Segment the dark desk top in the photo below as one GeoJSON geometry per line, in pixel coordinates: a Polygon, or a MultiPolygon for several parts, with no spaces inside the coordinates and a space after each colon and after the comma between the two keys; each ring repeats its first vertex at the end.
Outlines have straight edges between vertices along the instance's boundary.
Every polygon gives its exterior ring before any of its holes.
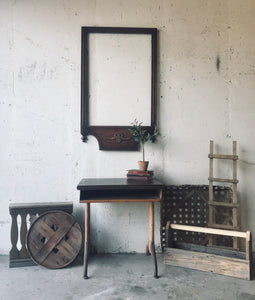
{"type": "Polygon", "coordinates": [[[156,179],[153,179],[149,181],[137,180],[128,180],[125,178],[95,178],[97,179],[87,178],[89,179],[84,178],[80,182],[77,187],[77,189],[82,191],[85,190],[91,190],[95,189],[95,188],[99,190],[116,189],[126,189],[124,190],[133,189],[151,189],[160,188],[160,189],[164,187],[164,184],[156,179]]]}

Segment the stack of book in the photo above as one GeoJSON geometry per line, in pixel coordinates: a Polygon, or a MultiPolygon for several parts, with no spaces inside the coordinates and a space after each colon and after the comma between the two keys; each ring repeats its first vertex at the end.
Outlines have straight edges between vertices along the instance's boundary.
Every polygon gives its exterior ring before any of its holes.
{"type": "Polygon", "coordinates": [[[143,171],[136,169],[130,169],[132,170],[128,170],[127,175],[127,179],[130,180],[142,180],[147,181],[152,179],[153,175],[153,171],[151,170],[143,171]]]}

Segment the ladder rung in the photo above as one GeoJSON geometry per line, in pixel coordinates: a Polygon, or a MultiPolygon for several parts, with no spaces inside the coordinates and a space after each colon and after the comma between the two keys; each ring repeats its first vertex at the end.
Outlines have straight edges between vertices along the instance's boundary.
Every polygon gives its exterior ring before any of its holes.
{"type": "Polygon", "coordinates": [[[225,159],[238,160],[238,156],[236,155],[230,155],[214,154],[208,154],[209,159],[210,158],[221,159],[225,159]]]}
{"type": "Polygon", "coordinates": [[[235,183],[235,184],[239,182],[239,180],[235,179],[226,179],[216,178],[208,177],[208,180],[214,182],[212,181],[219,182],[224,182],[231,183],[235,183]]]}
{"type": "Polygon", "coordinates": [[[208,226],[211,227],[219,229],[223,229],[234,230],[239,230],[239,228],[237,225],[236,227],[231,225],[219,224],[213,223],[209,223],[208,226]]]}
{"type": "Polygon", "coordinates": [[[213,201],[209,201],[208,204],[211,205],[219,206],[228,207],[239,207],[239,204],[237,203],[228,203],[213,201]]]}

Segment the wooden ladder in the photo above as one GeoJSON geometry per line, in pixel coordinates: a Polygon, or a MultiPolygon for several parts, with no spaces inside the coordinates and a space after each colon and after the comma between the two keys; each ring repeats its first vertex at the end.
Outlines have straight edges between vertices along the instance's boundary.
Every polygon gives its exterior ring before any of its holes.
{"type": "MultiPolygon", "coordinates": [[[[233,141],[233,154],[231,155],[213,154],[213,142],[211,139],[210,144],[210,152],[208,156],[209,158],[209,178],[208,176],[209,183],[209,219],[208,226],[214,228],[224,229],[229,230],[239,230],[237,212],[238,205],[237,200],[237,183],[239,182],[237,179],[237,163],[238,157],[236,153],[236,141],[233,141]],[[233,161],[233,178],[227,179],[215,178],[213,175],[213,159],[225,159],[233,161]],[[213,182],[223,182],[232,184],[232,199],[231,203],[220,202],[214,201],[213,186],[213,182]],[[215,207],[229,207],[232,212],[232,225],[220,224],[216,223],[216,219],[215,215],[216,211],[215,207]]],[[[233,237],[233,248],[238,250],[238,242],[237,237],[233,237]]],[[[215,245],[215,237],[209,235],[209,246],[215,245]]]]}

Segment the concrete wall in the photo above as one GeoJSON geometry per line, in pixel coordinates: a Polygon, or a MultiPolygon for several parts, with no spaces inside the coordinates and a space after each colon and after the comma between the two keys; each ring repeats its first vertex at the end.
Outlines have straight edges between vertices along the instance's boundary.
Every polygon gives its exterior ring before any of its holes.
{"type": "MultiPolygon", "coordinates": [[[[113,0],[40,1],[36,0],[8,1],[1,0],[0,5],[0,124],[1,137],[0,160],[0,204],[0,254],[7,254],[10,248],[9,234],[10,230],[9,203],[19,202],[73,201],[77,218],[83,223],[84,206],[79,204],[79,195],[75,188],[82,177],[124,177],[127,169],[135,167],[141,156],[140,152],[99,152],[97,141],[92,136],[86,144],[80,141],[80,72],[81,26],[112,26],[155,27],[159,29],[159,77],[158,81],[159,95],[159,127],[162,135],[157,143],[146,147],[148,159],[158,178],[169,184],[207,184],[209,140],[213,139],[217,145],[217,150],[222,153],[231,152],[232,140],[238,140],[238,177],[241,182],[238,186],[242,229],[255,231],[255,153],[254,144],[255,122],[255,18],[255,2],[251,0],[186,1],[160,0],[131,0],[127,1],[113,0]]],[[[144,252],[147,239],[147,204],[92,204],[92,224],[93,244],[98,252],[144,252]]],[[[159,246],[159,216],[156,225],[156,242],[159,246]]],[[[228,165],[218,175],[227,176],[230,169],[228,165]]]]}

